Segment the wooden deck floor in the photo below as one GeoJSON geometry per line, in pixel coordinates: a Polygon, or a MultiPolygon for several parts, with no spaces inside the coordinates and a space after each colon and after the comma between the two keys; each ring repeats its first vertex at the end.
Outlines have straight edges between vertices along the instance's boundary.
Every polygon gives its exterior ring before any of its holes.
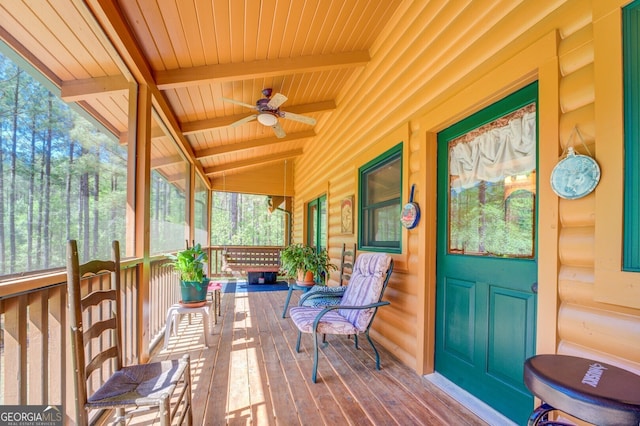
{"type": "MultiPolygon", "coordinates": [[[[320,353],[318,383],[313,384],[310,379],[312,364],[312,343],[310,335],[303,335],[301,353],[295,351],[296,334],[295,327],[289,318],[281,318],[286,291],[227,293],[222,295],[222,314],[209,339],[209,348],[205,348],[200,316],[195,316],[190,324],[184,316],[176,336],[171,336],[167,350],[154,350],[153,360],[176,358],[188,352],[192,359],[194,425],[254,424],[261,425],[476,425],[486,424],[472,413],[405,366],[379,345],[382,369],[377,372],[372,350],[365,338],[360,341],[360,351],[353,348],[353,341],[337,336],[328,336],[329,345],[320,353]]],[[[138,418],[133,424],[152,424],[152,419],[138,418]]],[[[296,306],[299,294],[295,291],[290,306],[296,306]]]]}

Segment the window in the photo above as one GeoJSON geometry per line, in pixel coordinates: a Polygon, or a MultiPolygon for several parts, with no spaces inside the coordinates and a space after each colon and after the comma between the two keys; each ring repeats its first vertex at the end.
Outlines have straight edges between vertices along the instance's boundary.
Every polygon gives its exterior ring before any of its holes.
{"type": "Polygon", "coordinates": [[[151,221],[150,250],[152,255],[184,248],[188,237],[186,220],[187,194],[189,175],[189,166],[175,142],[154,112],[152,116],[152,127],[158,129],[163,129],[155,134],[152,140],[151,151],[151,190],[150,213],[151,221]]]}
{"type": "Polygon", "coordinates": [[[637,171],[640,167],[640,82],[638,78],[640,71],[640,1],[636,0],[623,9],[623,46],[624,80],[624,132],[625,136],[624,219],[623,270],[627,271],[640,272],[640,175],[637,171]]]}
{"type": "Polygon", "coordinates": [[[326,195],[324,195],[307,204],[307,226],[307,245],[315,247],[318,252],[323,249],[327,248],[327,208],[326,195]]]}
{"type": "Polygon", "coordinates": [[[359,204],[360,208],[359,233],[359,245],[363,250],[384,251],[395,253],[401,253],[401,225],[400,221],[401,207],[402,167],[402,143],[398,145],[376,158],[359,169],[359,204]]]}
{"type": "Polygon", "coordinates": [[[208,213],[207,208],[208,194],[208,190],[205,183],[202,179],[199,174],[196,173],[195,180],[194,203],[194,232],[195,242],[207,247],[207,217],[208,213]]]}
{"type": "Polygon", "coordinates": [[[61,267],[65,265],[66,243],[68,239],[78,239],[81,261],[99,257],[110,257],[111,240],[125,241],[126,221],[127,149],[114,137],[94,121],[87,119],[57,97],[43,84],[36,80],[41,78],[29,65],[17,64],[0,53],[0,183],[0,277],[61,267]]]}

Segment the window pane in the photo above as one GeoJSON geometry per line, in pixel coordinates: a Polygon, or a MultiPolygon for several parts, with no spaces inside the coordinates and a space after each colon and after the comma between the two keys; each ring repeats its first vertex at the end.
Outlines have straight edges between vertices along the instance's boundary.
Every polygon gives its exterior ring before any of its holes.
{"type": "Polygon", "coordinates": [[[454,253],[533,258],[534,254],[535,221],[536,161],[535,151],[536,143],[536,123],[535,102],[459,137],[449,141],[449,161],[450,167],[449,186],[449,252],[454,253]]]}
{"type": "Polygon", "coordinates": [[[318,217],[319,225],[319,240],[318,245],[320,250],[327,248],[327,235],[328,223],[327,204],[327,200],[326,196],[322,196],[319,200],[319,219],[318,217]]]}
{"type": "Polygon", "coordinates": [[[174,141],[154,114],[152,119],[154,128],[151,151],[151,228],[150,245],[152,255],[184,248],[188,234],[186,224],[186,192],[189,173],[188,164],[183,158],[174,141]]]}
{"type": "Polygon", "coordinates": [[[207,202],[208,190],[204,182],[198,174],[196,174],[195,183],[195,190],[194,199],[195,205],[194,210],[195,242],[204,246],[208,245],[207,242],[207,202]]]}
{"type": "Polygon", "coordinates": [[[308,212],[308,245],[313,247],[317,247],[318,243],[317,238],[318,234],[316,225],[317,227],[318,208],[318,204],[317,199],[314,203],[309,205],[308,212]]]}
{"type": "Polygon", "coordinates": [[[66,264],[66,242],[69,238],[78,240],[81,262],[96,257],[110,257],[111,241],[117,238],[124,247],[126,231],[126,175],[127,151],[112,134],[80,115],[28,74],[34,71],[21,69],[8,58],[0,54],[0,80],[2,84],[0,95],[0,178],[2,182],[0,217],[2,217],[3,237],[0,247],[0,275],[9,275],[61,267],[66,264]]]}
{"type": "Polygon", "coordinates": [[[399,178],[401,175],[401,160],[398,158],[367,174],[367,205],[375,204],[387,201],[396,198],[400,198],[400,191],[399,178]]]}
{"type": "Polygon", "coordinates": [[[373,236],[372,243],[393,242],[399,241],[401,230],[401,224],[399,220],[400,210],[400,203],[395,203],[388,206],[378,208],[373,210],[373,236]]]}

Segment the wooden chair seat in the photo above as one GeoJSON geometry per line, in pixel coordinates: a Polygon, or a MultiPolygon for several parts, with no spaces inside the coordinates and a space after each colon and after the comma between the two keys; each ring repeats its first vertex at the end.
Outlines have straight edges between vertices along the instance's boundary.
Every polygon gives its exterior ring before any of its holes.
{"type": "Polygon", "coordinates": [[[524,370],[524,382],[531,392],[545,403],[532,414],[528,425],[536,425],[546,420],[547,413],[555,410],[559,410],[584,421],[599,425],[640,425],[640,376],[623,369],[597,361],[572,356],[547,354],[534,356],[525,361],[524,370]]]}

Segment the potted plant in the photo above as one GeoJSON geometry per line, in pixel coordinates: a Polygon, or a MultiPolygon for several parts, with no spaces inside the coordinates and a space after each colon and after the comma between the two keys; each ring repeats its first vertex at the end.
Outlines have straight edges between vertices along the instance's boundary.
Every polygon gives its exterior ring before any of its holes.
{"type": "Polygon", "coordinates": [[[317,253],[313,247],[298,243],[287,246],[281,253],[281,262],[282,268],[288,276],[297,278],[297,282],[314,283],[314,277],[322,281],[329,271],[337,269],[335,265],[331,264],[327,250],[323,249],[317,253]]]}
{"type": "Polygon", "coordinates": [[[206,301],[209,280],[204,273],[204,266],[208,259],[207,253],[202,248],[199,243],[192,247],[178,252],[175,254],[169,254],[165,255],[172,261],[168,265],[173,266],[180,276],[182,303],[190,303],[206,301]]]}
{"type": "Polygon", "coordinates": [[[322,249],[322,250],[315,252],[315,264],[313,269],[315,278],[320,284],[325,285],[326,283],[326,279],[330,271],[338,269],[336,265],[332,264],[327,249],[322,249]]]}

